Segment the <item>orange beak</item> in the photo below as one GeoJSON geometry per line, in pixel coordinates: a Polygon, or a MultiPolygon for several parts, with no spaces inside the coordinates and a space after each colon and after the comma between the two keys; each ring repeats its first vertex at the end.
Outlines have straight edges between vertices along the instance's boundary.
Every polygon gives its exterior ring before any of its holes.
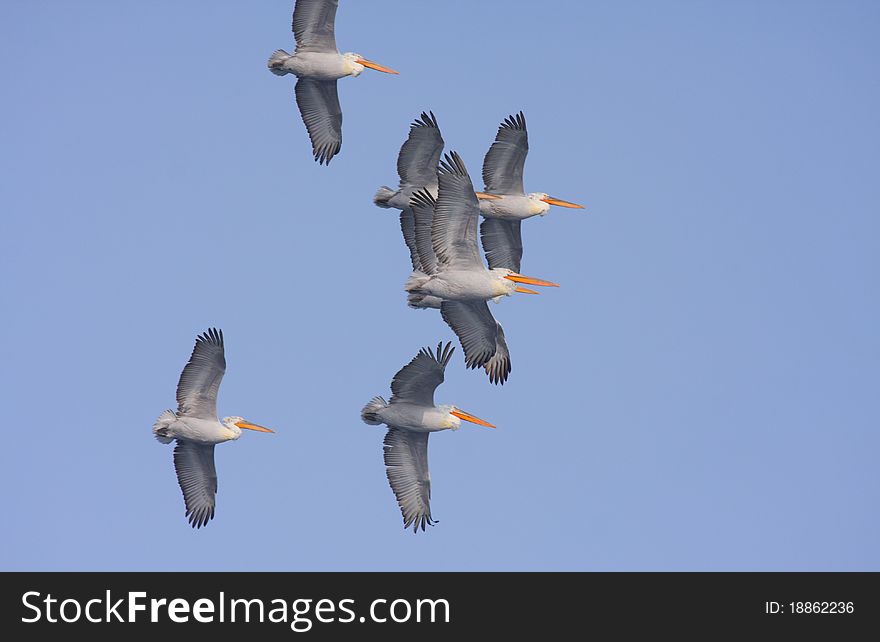
{"type": "Polygon", "coordinates": [[[584,209],[584,206],[574,203],[566,201],[549,196],[540,200],[552,205],[568,208],[584,209]]]}
{"type": "Polygon", "coordinates": [[[483,192],[474,192],[479,200],[487,200],[500,199],[500,196],[487,193],[483,192]]]}
{"type": "Polygon", "coordinates": [[[374,62],[363,58],[358,58],[356,62],[366,67],[382,72],[390,74],[399,75],[397,71],[374,62]]]}
{"type": "Polygon", "coordinates": [[[243,429],[247,429],[260,432],[269,433],[274,433],[275,431],[256,424],[251,423],[242,421],[243,422],[237,422],[235,425],[243,429]]]}
{"type": "Polygon", "coordinates": [[[539,292],[526,288],[519,286],[515,287],[515,291],[520,293],[535,294],[539,294],[539,292]]]}
{"type": "Polygon", "coordinates": [[[555,283],[521,275],[516,273],[513,273],[504,277],[505,278],[518,283],[523,283],[532,285],[554,287],[559,287],[559,285],[555,283]]]}
{"type": "Polygon", "coordinates": [[[463,420],[480,425],[491,428],[496,428],[496,426],[466,412],[462,411],[459,409],[453,409],[451,412],[452,415],[457,417],[463,420]]]}

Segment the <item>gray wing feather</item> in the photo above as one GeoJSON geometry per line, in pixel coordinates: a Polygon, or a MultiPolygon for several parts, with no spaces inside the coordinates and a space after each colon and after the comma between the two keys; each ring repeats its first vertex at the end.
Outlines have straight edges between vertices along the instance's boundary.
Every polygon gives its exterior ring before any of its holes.
{"type": "Polygon", "coordinates": [[[300,78],[295,85],[296,100],[312,144],[314,158],[320,164],[329,164],[330,160],[340,151],[342,139],[342,113],[338,97],[336,81],[324,81],[307,78],[300,78]]]}
{"type": "Polygon", "coordinates": [[[400,217],[400,224],[403,237],[406,245],[409,250],[413,270],[418,271],[423,271],[416,242],[415,221],[413,210],[408,207],[401,210],[400,217]]]}
{"type": "Polygon", "coordinates": [[[397,163],[397,168],[400,179],[400,187],[420,188],[437,186],[437,168],[444,144],[436,119],[432,113],[422,112],[420,118],[415,120],[411,125],[408,138],[401,147],[397,163]]]}
{"type": "Polygon", "coordinates": [[[217,419],[216,401],[218,392],[226,367],[224,343],[222,331],[212,328],[197,337],[191,357],[181,373],[176,392],[179,415],[215,420],[217,419]]]}
{"type": "Polygon", "coordinates": [[[479,215],[479,204],[466,168],[461,158],[456,152],[451,152],[441,161],[438,173],[439,189],[432,222],[432,241],[434,252],[440,265],[462,269],[484,269],[477,243],[477,230],[479,215]]]}
{"type": "Polygon", "coordinates": [[[497,352],[497,342],[499,325],[491,314],[485,301],[452,301],[446,300],[441,303],[441,314],[444,320],[448,324],[458,337],[464,350],[466,364],[468,368],[484,367],[497,352]]]}
{"type": "Polygon", "coordinates": [[[482,174],[487,192],[501,194],[524,194],[523,175],[525,161],[528,151],[528,136],[523,112],[506,118],[500,125],[494,142],[491,146],[484,159],[482,174]]]}
{"type": "Polygon", "coordinates": [[[292,27],[297,45],[295,51],[328,52],[338,52],[335,37],[335,18],[339,0],[296,0],[292,22],[292,27]]]}
{"type": "Polygon", "coordinates": [[[395,374],[391,384],[392,395],[390,400],[391,404],[404,402],[427,406],[434,406],[433,396],[435,389],[444,381],[444,371],[454,351],[450,341],[444,348],[442,341],[437,347],[436,353],[427,348],[422,348],[416,356],[405,366],[395,374]]]}
{"type": "Polygon", "coordinates": [[[426,190],[422,190],[413,194],[410,204],[414,219],[415,246],[422,272],[428,275],[434,275],[437,270],[437,259],[433,247],[432,234],[434,210],[436,202],[433,196],[426,190]]]}
{"type": "Polygon", "coordinates": [[[510,357],[502,326],[496,320],[497,329],[495,354],[484,364],[484,368],[488,376],[491,383],[504,385],[512,369],[510,357]]]}
{"type": "Polygon", "coordinates": [[[519,273],[523,250],[520,220],[508,220],[493,218],[485,218],[480,226],[482,244],[488,264],[490,269],[499,268],[506,268],[519,273]]]}
{"type": "Polygon", "coordinates": [[[427,449],[429,433],[418,433],[390,426],[384,440],[383,452],[387,477],[401,510],[405,529],[412,526],[415,533],[420,527],[424,532],[426,525],[434,525],[430,509],[431,485],[427,453],[427,449]]]}
{"type": "Polygon", "coordinates": [[[197,443],[178,439],[174,452],[174,463],[178,481],[184,497],[188,522],[195,528],[203,526],[215,516],[215,498],[217,490],[217,479],[214,461],[214,445],[197,443]]]}

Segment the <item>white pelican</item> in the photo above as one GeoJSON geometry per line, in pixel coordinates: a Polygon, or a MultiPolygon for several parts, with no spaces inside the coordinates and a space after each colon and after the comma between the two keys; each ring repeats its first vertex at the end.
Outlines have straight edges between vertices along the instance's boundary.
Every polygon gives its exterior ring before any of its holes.
{"type": "Polygon", "coordinates": [[[582,205],[562,200],[541,192],[525,194],[523,182],[524,163],[528,152],[528,136],[524,114],[520,112],[506,118],[500,125],[494,142],[485,156],[482,173],[486,192],[500,198],[480,201],[480,210],[485,219],[481,226],[481,237],[489,268],[502,267],[519,272],[522,254],[521,221],[537,215],[542,216],[547,214],[551,205],[582,209],[582,205]]]}
{"type": "Polygon", "coordinates": [[[216,408],[217,393],[226,367],[222,331],[212,328],[198,337],[191,356],[181,374],[177,388],[178,411],[165,410],[153,425],[153,433],[157,440],[164,444],[177,440],[174,452],[174,463],[180,487],[183,493],[188,521],[195,529],[203,526],[214,517],[217,479],[214,461],[214,448],[216,444],[239,439],[242,429],[271,433],[275,431],[250,422],[239,416],[229,416],[219,421],[216,408]]]}
{"type": "MultiPolygon", "coordinates": [[[[415,222],[410,200],[417,191],[426,190],[432,197],[436,197],[438,190],[437,170],[444,143],[434,112],[423,113],[411,123],[408,137],[401,147],[397,162],[397,169],[399,177],[399,188],[395,190],[386,186],[379,187],[374,197],[374,202],[378,207],[400,209],[400,226],[404,240],[409,250],[413,271],[413,277],[417,278],[434,272],[423,267],[415,243],[415,222]]],[[[410,306],[418,309],[431,308],[440,309],[440,298],[429,296],[413,294],[407,299],[410,306]]],[[[476,197],[490,199],[499,198],[479,191],[476,197]]],[[[423,253],[426,258],[430,255],[433,262],[433,251],[423,253]]],[[[427,223],[430,227],[430,216],[427,223]]],[[[430,235],[427,242],[430,246],[430,235]]]]}
{"type": "Polygon", "coordinates": [[[413,273],[405,286],[411,305],[423,303],[427,296],[440,301],[441,314],[459,338],[465,353],[466,365],[470,368],[485,367],[492,383],[504,383],[510,371],[510,359],[503,330],[489,311],[486,301],[519,292],[536,293],[517,284],[523,283],[544,286],[554,286],[558,284],[524,276],[506,268],[486,269],[481,260],[476,238],[479,204],[466,168],[457,153],[453,152],[442,161],[438,173],[439,190],[436,202],[427,190],[416,192],[411,202],[414,214],[416,247],[424,274],[413,273]],[[427,242],[427,229],[430,224],[430,247],[427,242]]]}
{"type": "Polygon", "coordinates": [[[375,397],[361,410],[362,421],[370,425],[386,424],[389,428],[384,440],[384,459],[387,477],[401,510],[405,529],[413,526],[413,533],[435,523],[430,510],[431,482],[428,464],[427,450],[429,433],[448,429],[458,430],[463,420],[491,428],[495,426],[452,405],[434,406],[434,393],[438,385],[443,382],[445,368],[454,350],[450,342],[444,347],[441,341],[434,354],[429,348],[424,348],[394,376],[391,385],[392,395],[388,403],[381,397],[375,397]]]}
{"type": "MultiPolygon", "coordinates": [[[[470,354],[470,367],[478,367],[477,362],[482,359],[481,353],[489,353],[489,346],[494,342],[494,347],[489,358],[483,365],[492,383],[504,385],[512,369],[508,346],[505,339],[503,328],[493,317],[486,302],[475,301],[468,305],[453,302],[446,306],[446,314],[458,319],[457,324],[481,331],[469,333],[467,343],[462,339],[466,355],[470,354]],[[494,323],[495,330],[494,337],[491,332],[494,323]]],[[[426,191],[414,194],[411,205],[414,218],[414,228],[415,246],[422,272],[413,274],[435,275],[438,269],[437,262],[432,243],[432,229],[435,199],[426,191]]],[[[408,304],[414,308],[427,308],[442,309],[443,300],[439,297],[412,292],[408,296],[408,304]]],[[[532,292],[521,287],[521,292],[532,292]]]]}
{"type": "Polygon", "coordinates": [[[336,80],[348,76],[358,77],[366,67],[390,74],[399,74],[395,70],[382,66],[355,53],[339,53],[335,38],[335,17],[339,0],[296,0],[293,16],[292,27],[297,47],[292,55],[281,49],[275,51],[268,61],[268,68],[275,74],[281,76],[291,73],[299,77],[295,89],[297,103],[311,141],[315,160],[320,164],[327,164],[341,150],[341,136],[342,114],[338,98],[336,80]]]}

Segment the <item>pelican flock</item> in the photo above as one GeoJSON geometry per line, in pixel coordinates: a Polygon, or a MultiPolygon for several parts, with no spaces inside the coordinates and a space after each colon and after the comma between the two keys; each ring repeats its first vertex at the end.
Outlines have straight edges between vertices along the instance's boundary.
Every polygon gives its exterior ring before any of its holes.
{"type": "Polygon", "coordinates": [[[217,488],[217,477],[214,461],[215,444],[239,439],[243,429],[267,433],[275,432],[236,415],[217,419],[217,395],[226,367],[224,341],[222,331],[212,328],[197,337],[191,356],[180,376],[176,392],[178,411],[165,410],[154,423],[153,434],[160,443],[167,444],[175,440],[174,461],[178,482],[183,493],[188,521],[195,529],[203,526],[214,517],[217,488]]]}
{"type": "MultiPolygon", "coordinates": [[[[546,215],[552,206],[582,210],[584,206],[539,192],[525,193],[523,175],[529,144],[525,117],[522,110],[503,119],[482,164],[483,191],[476,191],[462,157],[455,151],[444,154],[445,142],[433,111],[423,111],[412,123],[397,158],[398,188],[381,186],[371,198],[376,206],[399,211],[400,229],[410,257],[411,271],[403,287],[411,309],[436,309],[462,345],[466,369],[484,369],[491,384],[505,384],[513,370],[505,331],[489,309],[488,301],[498,302],[516,293],[538,294],[526,286],[559,287],[556,283],[520,274],[523,253],[522,220],[546,215]]],[[[431,513],[431,486],[427,450],[429,433],[460,428],[462,421],[489,427],[495,426],[453,405],[435,405],[434,396],[456,349],[441,341],[435,350],[424,348],[392,378],[390,401],[375,396],[360,412],[365,424],[388,426],[383,445],[386,475],[402,515],[404,528],[417,532],[436,522],[431,513]]],[[[177,386],[177,411],[165,410],[152,427],[155,438],[165,444],[175,441],[174,466],[185,503],[187,521],[196,529],[214,518],[217,484],[214,455],[215,444],[239,439],[243,429],[261,432],[274,431],[236,416],[217,418],[217,394],[226,366],[223,333],[213,327],[199,336],[177,386]]],[[[319,165],[327,165],[341,151],[342,115],[336,81],[347,76],[357,77],[367,68],[390,74],[399,73],[355,53],[338,52],[334,26],[339,0],[295,0],[292,27],[296,45],[292,54],[279,48],[269,57],[268,68],[274,75],[296,75],[295,98],[311,142],[312,154],[319,165]]]]}

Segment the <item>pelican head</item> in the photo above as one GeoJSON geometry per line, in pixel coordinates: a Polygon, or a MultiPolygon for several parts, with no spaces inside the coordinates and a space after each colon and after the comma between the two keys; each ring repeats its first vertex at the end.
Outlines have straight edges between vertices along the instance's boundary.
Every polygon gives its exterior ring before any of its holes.
{"type": "Polygon", "coordinates": [[[366,59],[358,53],[349,52],[342,55],[350,75],[353,77],[359,76],[365,68],[369,68],[386,73],[398,75],[399,72],[366,59]]]}
{"type": "Polygon", "coordinates": [[[532,277],[525,276],[505,268],[495,268],[490,271],[495,278],[496,296],[509,296],[516,292],[531,294],[539,294],[536,291],[520,286],[521,283],[547,287],[560,287],[555,283],[532,277]]]}
{"type": "Polygon", "coordinates": [[[530,214],[543,216],[549,213],[550,205],[554,205],[569,208],[581,209],[585,208],[581,205],[552,197],[545,193],[536,192],[528,194],[530,201],[530,214]]]}
{"type": "Polygon", "coordinates": [[[222,418],[222,423],[232,434],[231,440],[238,439],[241,434],[241,429],[246,429],[268,433],[274,433],[274,431],[259,425],[250,422],[239,416],[231,416],[222,418]]]}
{"type": "Polygon", "coordinates": [[[451,405],[444,405],[439,408],[444,413],[442,419],[443,427],[453,430],[458,430],[461,426],[462,420],[491,428],[495,428],[496,426],[451,405]]]}

